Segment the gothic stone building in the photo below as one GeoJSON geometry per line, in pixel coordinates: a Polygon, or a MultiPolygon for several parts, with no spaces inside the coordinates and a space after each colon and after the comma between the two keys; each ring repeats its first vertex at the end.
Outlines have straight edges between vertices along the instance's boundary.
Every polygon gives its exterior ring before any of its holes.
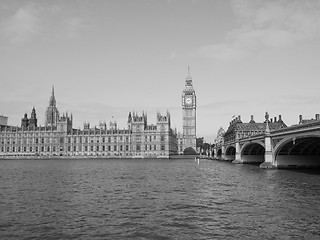
{"type": "Polygon", "coordinates": [[[158,113],[156,117],[156,124],[147,125],[147,115],[143,113],[140,117],[137,113],[128,113],[127,129],[118,129],[116,122],[111,122],[109,128],[104,124],[100,124],[99,128],[91,128],[87,122],[82,130],[72,128],[73,116],[66,113],[60,116],[59,112],[56,106],[56,102],[54,94],[54,89],[52,89],[52,93],[46,113],[46,121],[45,126],[38,126],[35,107],[32,110],[30,119],[25,112],[21,122],[21,126],[8,126],[4,120],[0,127],[0,157],[51,157],[59,156],[68,157],[94,157],[113,158],[117,157],[126,158],[169,158],[170,155],[177,154],[177,133],[171,129],[171,120],[168,111],[165,116],[158,113]]]}
{"type": "Polygon", "coordinates": [[[189,66],[182,95],[183,133],[179,133],[171,128],[171,118],[169,112],[164,115],[157,113],[155,124],[148,125],[146,114],[128,113],[127,129],[118,129],[116,122],[111,122],[108,129],[105,123],[98,127],[90,128],[90,124],[85,123],[83,130],[73,128],[73,116],[67,113],[60,115],[56,105],[56,101],[53,88],[45,116],[45,126],[39,126],[34,106],[29,119],[26,112],[21,120],[21,126],[8,126],[6,117],[2,116],[0,119],[0,157],[24,157],[28,156],[51,157],[55,156],[76,157],[93,157],[152,158],[168,158],[172,155],[183,153],[184,149],[189,148],[196,149],[196,95],[194,90],[189,66]]]}
{"type": "Polygon", "coordinates": [[[193,148],[196,152],[196,96],[192,81],[192,78],[190,74],[190,69],[188,66],[188,70],[185,82],[185,87],[182,94],[182,105],[183,129],[183,133],[179,133],[177,138],[178,142],[178,154],[182,154],[184,150],[188,148],[193,148]]]}

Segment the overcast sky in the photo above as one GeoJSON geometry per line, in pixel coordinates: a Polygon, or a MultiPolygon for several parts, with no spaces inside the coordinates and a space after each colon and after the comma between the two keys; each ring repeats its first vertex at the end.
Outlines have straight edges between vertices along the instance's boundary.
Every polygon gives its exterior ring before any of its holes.
{"type": "Polygon", "coordinates": [[[320,113],[320,1],[316,0],[131,0],[104,1],[92,0],[28,1],[0,0],[0,115],[9,116],[9,124],[19,125],[25,111],[30,115],[33,105],[36,109],[39,123],[44,126],[45,109],[48,105],[53,84],[59,111],[73,113],[75,128],[83,127],[83,122],[89,121],[93,127],[101,121],[109,122],[114,117],[120,128],[125,128],[128,111],[147,112],[149,124],[155,123],[157,110],[164,114],[168,109],[172,116],[172,127],[182,131],[181,95],[184,87],[187,70],[189,64],[197,97],[197,137],[203,136],[211,143],[219,128],[227,129],[233,115],[241,115],[244,122],[249,122],[251,113],[257,122],[263,121],[266,110],[271,117],[281,115],[287,125],[297,124],[299,114],[312,119],[316,113],[320,113]]]}

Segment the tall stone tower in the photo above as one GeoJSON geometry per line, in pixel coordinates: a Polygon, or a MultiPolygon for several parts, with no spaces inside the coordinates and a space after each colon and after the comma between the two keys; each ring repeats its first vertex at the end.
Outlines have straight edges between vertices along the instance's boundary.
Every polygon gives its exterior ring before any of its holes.
{"type": "Polygon", "coordinates": [[[52,94],[50,98],[49,105],[46,111],[46,121],[45,125],[48,126],[57,126],[57,125],[59,118],[59,114],[58,110],[56,106],[56,102],[54,94],[54,87],[52,87],[52,94]]]}
{"type": "Polygon", "coordinates": [[[31,114],[31,118],[29,120],[29,126],[33,128],[36,128],[37,126],[37,120],[35,108],[33,107],[31,114]]]}
{"type": "Polygon", "coordinates": [[[188,70],[186,78],[185,87],[182,94],[182,103],[183,125],[183,150],[190,147],[194,149],[196,152],[196,96],[195,91],[192,84],[192,79],[190,73],[190,69],[188,66],[188,70]]]}

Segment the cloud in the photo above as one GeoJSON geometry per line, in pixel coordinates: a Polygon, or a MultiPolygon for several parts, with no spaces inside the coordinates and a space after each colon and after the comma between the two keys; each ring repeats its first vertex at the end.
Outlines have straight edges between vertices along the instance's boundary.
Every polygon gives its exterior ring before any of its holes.
{"type": "Polygon", "coordinates": [[[66,30],[67,34],[67,37],[72,38],[76,38],[80,37],[79,31],[86,29],[86,23],[84,19],[79,17],[70,17],[72,18],[67,18],[65,21],[66,30]]]}
{"type": "MultiPolygon", "coordinates": [[[[168,4],[172,4],[181,2],[185,3],[187,1],[185,0],[167,0],[168,4]]],[[[198,4],[199,2],[199,0],[189,0],[188,2],[192,4],[198,4]]]]}
{"type": "Polygon", "coordinates": [[[199,53],[204,56],[210,58],[215,58],[223,61],[227,61],[231,59],[236,60],[241,59],[250,54],[247,50],[243,49],[239,46],[222,43],[223,44],[217,44],[204,46],[200,48],[199,53]]]}
{"type": "Polygon", "coordinates": [[[58,39],[65,38],[71,39],[78,38],[82,35],[83,32],[93,27],[90,23],[90,19],[92,19],[92,9],[87,9],[86,5],[81,2],[56,2],[50,3],[46,1],[41,1],[36,4],[30,1],[26,1],[27,3],[23,2],[19,5],[15,4],[9,4],[5,5],[0,8],[0,41],[5,45],[22,46],[36,39],[43,38],[49,39],[54,38],[58,39]]]}
{"type": "Polygon", "coordinates": [[[41,27],[42,20],[39,16],[39,11],[33,4],[29,4],[20,8],[11,16],[6,19],[0,23],[1,35],[8,41],[14,44],[20,45],[25,42],[31,40],[35,36],[39,34],[41,27]]]}
{"type": "Polygon", "coordinates": [[[268,1],[260,0],[232,0],[231,5],[237,21],[238,27],[227,34],[226,38],[224,43],[215,44],[203,46],[199,49],[199,53],[204,56],[224,61],[234,60],[238,60],[261,51],[272,49],[284,48],[307,42],[314,41],[320,38],[320,1],[308,0],[303,1],[299,0],[272,0],[268,1]]]}
{"type": "Polygon", "coordinates": [[[170,59],[175,59],[177,57],[177,53],[178,52],[174,51],[170,53],[168,57],[170,59]]]}

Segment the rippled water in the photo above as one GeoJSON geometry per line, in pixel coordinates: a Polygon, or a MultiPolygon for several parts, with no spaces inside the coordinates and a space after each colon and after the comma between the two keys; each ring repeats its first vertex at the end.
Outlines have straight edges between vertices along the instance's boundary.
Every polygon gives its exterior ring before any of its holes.
{"type": "Polygon", "coordinates": [[[0,239],[320,239],[320,173],[315,171],[263,170],[253,165],[239,165],[223,162],[204,160],[198,165],[194,160],[116,160],[16,160],[0,161],[0,239]]]}

